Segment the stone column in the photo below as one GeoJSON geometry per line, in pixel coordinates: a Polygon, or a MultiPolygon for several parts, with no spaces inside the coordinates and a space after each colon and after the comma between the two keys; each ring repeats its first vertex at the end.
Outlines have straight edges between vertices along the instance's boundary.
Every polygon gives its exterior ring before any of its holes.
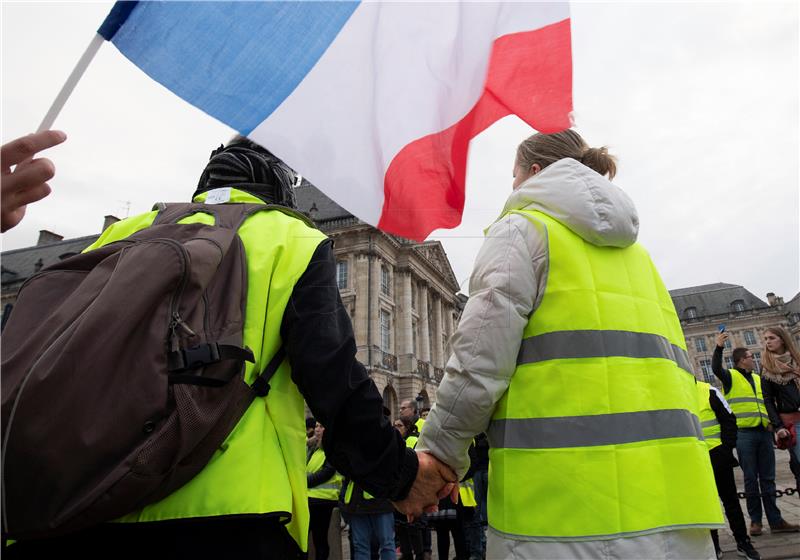
{"type": "Polygon", "coordinates": [[[418,358],[424,362],[431,362],[431,350],[429,342],[429,337],[430,327],[428,317],[428,287],[421,283],[418,295],[419,317],[419,325],[420,329],[418,341],[420,349],[418,358]]]}
{"type": "Polygon", "coordinates": [[[442,301],[438,294],[435,294],[432,300],[433,308],[433,320],[434,324],[433,329],[433,363],[435,367],[443,368],[445,359],[443,356],[444,351],[442,342],[443,334],[442,301]]]}
{"type": "Polygon", "coordinates": [[[413,354],[412,315],[412,284],[410,271],[406,271],[401,274],[402,291],[399,309],[401,322],[402,336],[401,338],[402,346],[398,345],[398,353],[407,354],[413,354]]]}
{"type": "Polygon", "coordinates": [[[368,296],[369,261],[367,254],[357,254],[355,257],[355,268],[353,280],[353,287],[355,294],[355,310],[353,320],[353,325],[358,353],[357,356],[362,363],[367,365],[368,357],[368,352],[367,327],[369,319],[368,296]]]}
{"type": "MultiPolygon", "coordinates": [[[[369,320],[371,323],[371,340],[367,343],[376,348],[380,348],[380,301],[379,297],[380,289],[380,280],[382,260],[378,256],[373,256],[372,261],[371,306],[371,316],[369,320]]],[[[380,364],[380,357],[373,355],[373,364],[380,364]]]]}

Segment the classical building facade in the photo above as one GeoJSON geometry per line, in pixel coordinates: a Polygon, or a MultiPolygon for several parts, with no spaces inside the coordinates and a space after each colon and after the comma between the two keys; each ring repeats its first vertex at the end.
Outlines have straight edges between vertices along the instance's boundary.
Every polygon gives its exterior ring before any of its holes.
{"type": "MultiPolygon", "coordinates": [[[[295,190],[298,207],[316,223],[318,227],[334,240],[334,251],[337,261],[337,280],[343,302],[352,319],[357,346],[357,357],[368,369],[394,418],[399,412],[399,401],[415,398],[423,407],[433,403],[449,352],[449,338],[454,331],[467,297],[458,293],[459,287],[442,245],[437,241],[417,243],[384,233],[355,218],[307,182],[295,190]]],[[[36,246],[2,252],[2,307],[4,323],[13,307],[18,290],[25,280],[43,268],[81,251],[97,239],[98,235],[66,240],[54,233],[42,231],[36,246]]],[[[102,229],[117,219],[107,215],[102,229]]]]}
{"type": "Polygon", "coordinates": [[[796,342],[800,344],[800,292],[787,303],[773,293],[769,293],[765,302],[740,285],[718,283],[674,290],[670,294],[681,321],[690,360],[696,377],[720,387],[720,383],[712,373],[711,362],[719,326],[724,324],[727,332],[731,335],[723,355],[723,367],[732,368],[731,350],[736,347],[746,347],[753,352],[758,370],[760,370],[763,348],[762,337],[765,327],[782,326],[788,330],[796,342]]]}

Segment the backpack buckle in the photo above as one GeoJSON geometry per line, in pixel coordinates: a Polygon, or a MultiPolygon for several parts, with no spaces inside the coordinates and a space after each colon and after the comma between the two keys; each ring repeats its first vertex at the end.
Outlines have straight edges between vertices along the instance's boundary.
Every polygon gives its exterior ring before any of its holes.
{"type": "Polygon", "coordinates": [[[176,352],[171,353],[173,358],[176,358],[175,363],[168,369],[171,371],[182,371],[194,369],[220,361],[220,353],[218,343],[212,342],[185,349],[181,349],[176,352]]]}

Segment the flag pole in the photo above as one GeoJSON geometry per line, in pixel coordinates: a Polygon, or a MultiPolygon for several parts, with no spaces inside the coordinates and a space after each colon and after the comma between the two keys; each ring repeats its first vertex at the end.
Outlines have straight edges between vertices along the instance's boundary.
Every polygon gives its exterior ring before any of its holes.
{"type": "Polygon", "coordinates": [[[100,47],[105,40],[103,36],[96,34],[79,60],[69,76],[37,130],[37,132],[50,129],[74,89],[98,51],[100,47]]]}

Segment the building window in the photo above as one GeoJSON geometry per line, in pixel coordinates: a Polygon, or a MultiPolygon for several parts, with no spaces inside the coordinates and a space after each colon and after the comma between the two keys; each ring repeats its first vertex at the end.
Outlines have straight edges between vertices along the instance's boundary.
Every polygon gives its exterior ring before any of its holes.
{"type": "Polygon", "coordinates": [[[695,339],[695,344],[697,353],[698,352],[706,352],[707,348],[705,338],[701,337],[695,339]]]}
{"type": "Polygon", "coordinates": [[[417,308],[417,291],[415,283],[411,283],[411,304],[412,310],[416,310],[417,308]]]}
{"type": "Polygon", "coordinates": [[[760,373],[761,367],[761,352],[753,352],[753,357],[755,365],[755,371],[756,373],[760,373]]]}
{"type": "Polygon", "coordinates": [[[337,261],[336,276],[338,290],[343,290],[347,288],[348,284],[348,261],[337,261]]]}
{"type": "Polygon", "coordinates": [[[391,317],[390,313],[382,309],[380,312],[380,342],[382,352],[390,353],[390,333],[391,317]]]}
{"type": "Polygon", "coordinates": [[[745,310],[745,306],[743,301],[741,300],[735,300],[731,305],[732,308],[735,313],[739,313],[744,311],[745,310]]]}
{"type": "Polygon", "coordinates": [[[726,369],[730,369],[729,370],[734,368],[734,364],[733,360],[731,356],[726,356],[725,359],[725,365],[726,369]]]}
{"type": "Polygon", "coordinates": [[[388,267],[384,266],[381,267],[381,292],[385,295],[390,296],[390,276],[388,267]]]}
{"type": "Polygon", "coordinates": [[[705,380],[707,381],[712,373],[710,360],[706,359],[702,359],[699,361],[701,370],[705,380]]]}
{"type": "Polygon", "coordinates": [[[413,319],[412,322],[412,354],[418,355],[417,345],[418,335],[418,325],[417,320],[413,319]]]}
{"type": "Polygon", "coordinates": [[[695,307],[690,307],[685,310],[685,318],[688,319],[693,319],[697,318],[697,311],[695,307]]]}
{"type": "Polygon", "coordinates": [[[725,340],[724,344],[724,348],[727,349],[731,349],[731,339],[729,338],[725,340]]]}
{"type": "Polygon", "coordinates": [[[744,331],[744,336],[745,344],[748,345],[752,345],[756,344],[756,339],[753,331],[744,331]]]}

